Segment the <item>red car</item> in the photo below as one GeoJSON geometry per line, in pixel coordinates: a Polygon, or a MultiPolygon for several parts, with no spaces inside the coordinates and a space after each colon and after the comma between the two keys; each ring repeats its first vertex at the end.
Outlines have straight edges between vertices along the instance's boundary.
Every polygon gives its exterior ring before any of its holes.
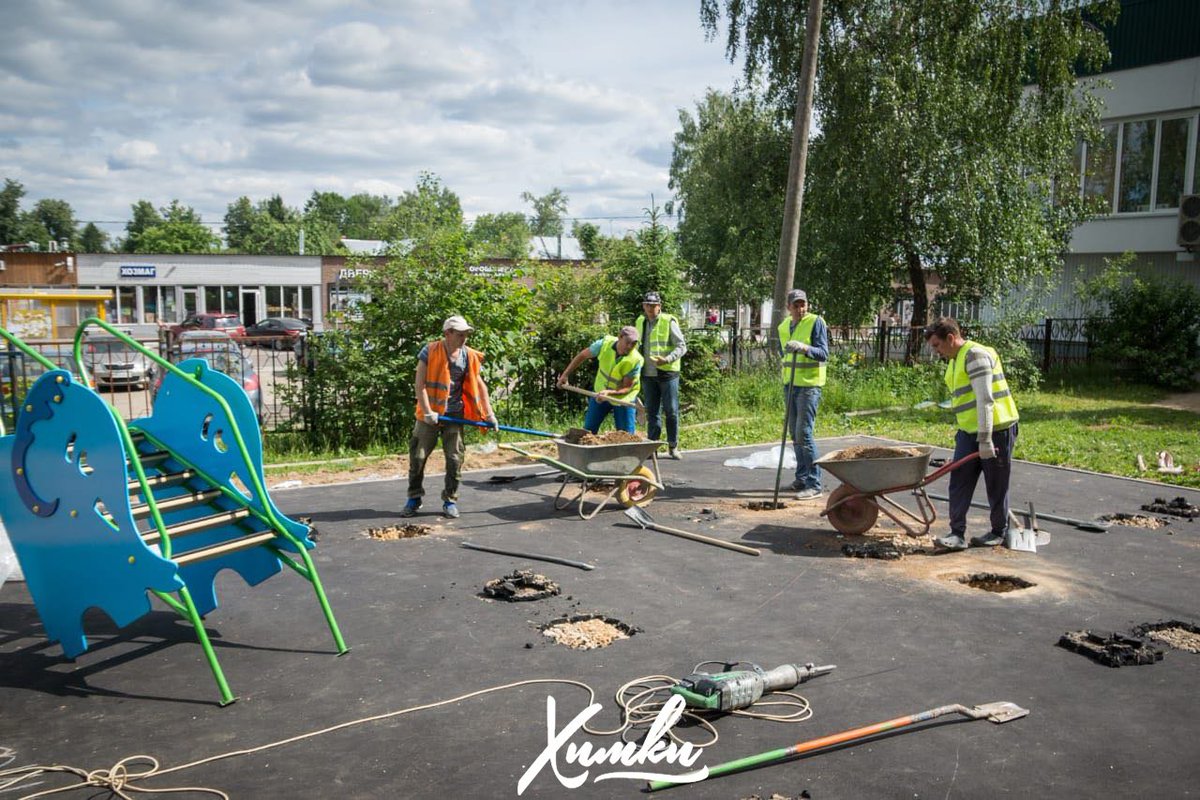
{"type": "Polygon", "coordinates": [[[245,329],[240,319],[236,314],[214,313],[190,314],[180,323],[171,327],[171,331],[176,334],[191,330],[221,331],[231,336],[240,338],[245,336],[245,329]]]}

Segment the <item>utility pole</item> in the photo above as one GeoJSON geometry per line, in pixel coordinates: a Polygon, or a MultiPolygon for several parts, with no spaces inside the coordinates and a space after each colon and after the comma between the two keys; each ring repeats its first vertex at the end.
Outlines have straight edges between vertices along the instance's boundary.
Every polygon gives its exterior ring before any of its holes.
{"type": "Polygon", "coordinates": [[[816,71],[823,0],[809,0],[804,47],[794,121],[787,188],[772,309],[772,331],[776,330],[786,313],[786,295],[793,283],[803,199],[812,104],[812,97],[816,71]]]}

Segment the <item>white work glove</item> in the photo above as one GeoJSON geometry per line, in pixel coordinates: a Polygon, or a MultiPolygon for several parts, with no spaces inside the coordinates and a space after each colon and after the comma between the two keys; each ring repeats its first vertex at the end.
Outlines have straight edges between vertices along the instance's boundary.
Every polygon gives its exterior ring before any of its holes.
{"type": "Polygon", "coordinates": [[[994,445],[991,440],[988,440],[979,442],[979,455],[981,460],[996,459],[996,453],[994,445]]]}
{"type": "Polygon", "coordinates": [[[498,420],[494,413],[488,415],[487,422],[495,432],[499,432],[499,425],[498,420]]]}
{"type": "Polygon", "coordinates": [[[422,418],[425,423],[432,426],[435,426],[439,424],[438,414],[432,411],[427,413],[422,414],[422,418]]]}
{"type": "Polygon", "coordinates": [[[798,340],[789,340],[785,346],[785,351],[794,353],[802,351],[804,348],[804,343],[798,340]]]}

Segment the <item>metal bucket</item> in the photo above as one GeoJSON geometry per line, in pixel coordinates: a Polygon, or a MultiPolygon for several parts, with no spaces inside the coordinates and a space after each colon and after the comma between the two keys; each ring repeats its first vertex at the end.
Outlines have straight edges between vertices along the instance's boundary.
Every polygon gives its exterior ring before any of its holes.
{"type": "Polygon", "coordinates": [[[933,450],[932,446],[916,446],[921,452],[914,456],[900,456],[893,458],[864,458],[845,460],[834,460],[843,450],[834,451],[818,459],[815,463],[835,476],[843,483],[851,486],[860,492],[867,493],[906,487],[915,487],[925,479],[929,461],[933,450]]]}
{"type": "Polygon", "coordinates": [[[561,440],[555,440],[558,450],[558,460],[582,472],[595,475],[628,476],[635,472],[640,465],[660,448],[662,442],[654,441],[593,445],[572,444],[561,440]]]}

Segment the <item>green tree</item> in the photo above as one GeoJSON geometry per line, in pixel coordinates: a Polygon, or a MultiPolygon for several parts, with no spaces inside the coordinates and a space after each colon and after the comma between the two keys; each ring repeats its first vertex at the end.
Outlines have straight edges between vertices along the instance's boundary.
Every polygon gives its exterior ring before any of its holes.
{"type": "Polygon", "coordinates": [[[521,194],[521,199],[531,205],[534,212],[529,221],[531,232],[541,240],[543,256],[547,258],[561,258],[561,238],[564,231],[564,223],[563,218],[567,212],[569,199],[559,188],[554,187],[546,194],[539,197],[527,191],[521,194]],[[548,237],[554,237],[557,243],[555,255],[551,255],[544,240],[548,237]]]}
{"type": "Polygon", "coordinates": [[[363,239],[374,239],[385,238],[384,231],[388,219],[392,211],[393,205],[390,197],[360,193],[346,198],[346,213],[344,226],[339,228],[340,235],[350,238],[363,239]]]}
{"type": "Polygon", "coordinates": [[[37,241],[42,248],[49,249],[49,242],[54,241],[58,247],[65,241],[67,249],[78,249],[78,226],[74,216],[74,211],[68,202],[60,199],[43,199],[36,202],[32,210],[22,213],[20,220],[20,235],[24,241],[37,241]]]}
{"type": "Polygon", "coordinates": [[[772,296],[787,177],[791,131],[785,120],[751,92],[737,92],[731,95],[710,90],[694,114],[680,110],[680,130],[675,134],[669,184],[676,194],[672,209],[679,219],[680,254],[690,263],[689,280],[701,295],[724,306],[764,300],[772,296]]]}
{"type": "Polygon", "coordinates": [[[191,208],[174,199],[168,206],[161,209],[161,223],[144,229],[138,236],[135,252],[142,253],[204,253],[219,249],[220,239],[202,221],[200,215],[191,208]]]}
{"type": "MultiPolygon", "coordinates": [[[[1098,131],[1098,105],[1090,90],[1076,85],[1076,69],[1094,70],[1108,58],[1107,42],[1092,21],[1111,21],[1118,7],[1113,0],[922,0],[828,0],[822,25],[815,106],[822,130],[811,146],[798,281],[816,289],[832,319],[854,322],[867,317],[890,295],[893,276],[901,276],[914,296],[914,326],[928,320],[927,276],[936,271],[946,297],[993,297],[1055,271],[1072,229],[1089,215],[1082,201],[1048,203],[1054,179],[1070,174],[1075,142],[1098,131]]],[[[702,23],[713,35],[724,12],[729,22],[727,54],[743,57],[747,77],[765,76],[768,99],[791,108],[804,44],[804,5],[780,0],[701,0],[702,23]]]]}
{"type": "Polygon", "coordinates": [[[609,240],[605,245],[602,269],[607,289],[608,307],[610,318],[619,324],[629,324],[641,310],[642,298],[647,291],[658,291],[662,298],[664,311],[678,314],[686,294],[683,277],[686,264],[679,255],[674,234],[662,223],[662,211],[653,205],[645,211],[648,223],[632,235],[620,240],[609,240]]]}
{"type": "Polygon", "coordinates": [[[254,224],[258,213],[250,199],[246,196],[242,196],[227,206],[223,228],[228,249],[238,252],[247,252],[254,224]]]}
{"type": "Polygon", "coordinates": [[[457,195],[443,184],[440,178],[429,172],[420,172],[415,190],[407,191],[400,197],[382,226],[383,238],[392,243],[425,241],[433,238],[436,233],[449,230],[462,230],[464,226],[461,203],[457,195]]]}
{"type": "Polygon", "coordinates": [[[89,222],[84,228],[80,236],[80,251],[84,253],[103,253],[108,251],[109,245],[109,235],[101,230],[93,223],[89,222]]]}
{"type": "Polygon", "coordinates": [[[21,223],[21,215],[20,202],[25,193],[23,185],[19,182],[5,177],[5,186],[0,192],[0,245],[18,242],[21,223]]]}
{"type": "Polygon", "coordinates": [[[504,212],[496,214],[481,214],[471,227],[471,235],[480,256],[517,259],[527,258],[529,254],[529,245],[532,235],[529,225],[524,215],[518,212],[504,212]]]}
{"type": "Polygon", "coordinates": [[[161,225],[163,221],[162,216],[150,201],[140,199],[131,206],[131,217],[125,226],[126,235],[120,246],[121,252],[148,252],[139,248],[142,235],[151,228],[161,225]]]}
{"type": "Polygon", "coordinates": [[[598,226],[592,223],[575,220],[572,226],[572,235],[579,243],[584,258],[590,260],[597,260],[601,258],[605,240],[598,226]]]}

